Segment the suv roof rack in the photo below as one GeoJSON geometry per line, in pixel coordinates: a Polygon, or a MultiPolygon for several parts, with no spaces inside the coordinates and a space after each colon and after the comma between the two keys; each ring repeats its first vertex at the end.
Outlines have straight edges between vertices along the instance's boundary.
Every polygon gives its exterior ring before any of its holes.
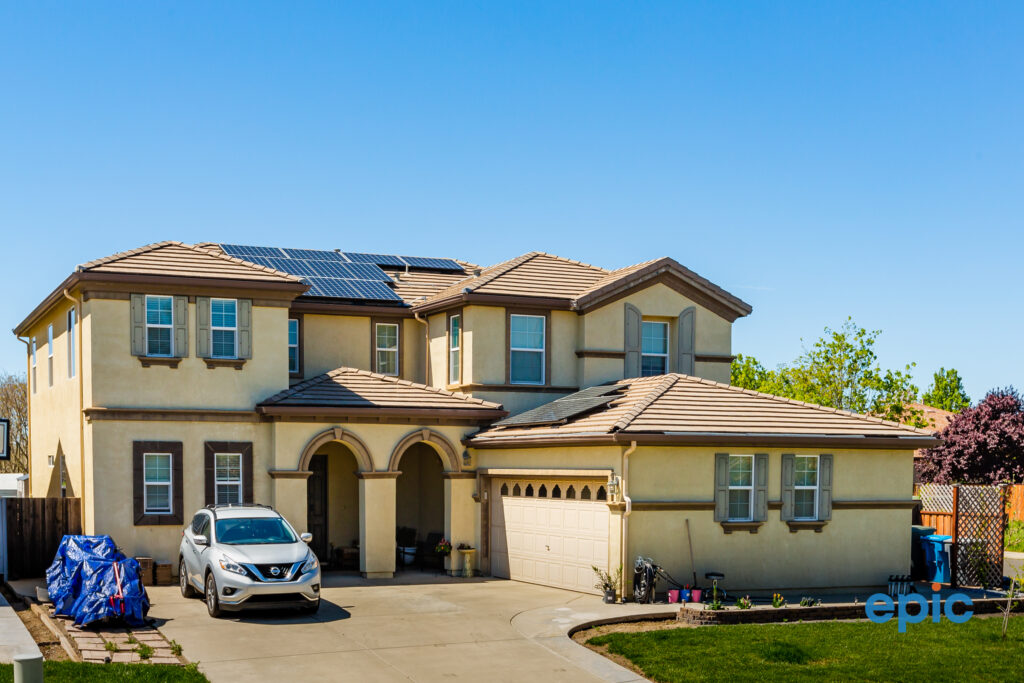
{"type": "Polygon", "coordinates": [[[273,510],[275,509],[270,505],[255,503],[228,503],[224,504],[211,504],[205,505],[206,509],[215,510],[223,508],[243,508],[252,507],[273,510]]]}

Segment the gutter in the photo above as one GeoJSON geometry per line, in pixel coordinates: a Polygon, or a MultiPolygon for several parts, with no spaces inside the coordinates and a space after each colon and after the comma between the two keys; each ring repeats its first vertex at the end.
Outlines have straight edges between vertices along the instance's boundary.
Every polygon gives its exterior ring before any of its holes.
{"type": "Polygon", "coordinates": [[[12,330],[16,338],[26,345],[26,402],[27,408],[26,413],[28,437],[27,442],[28,474],[29,480],[29,484],[26,488],[26,497],[31,497],[32,472],[31,433],[31,405],[32,407],[31,394],[32,388],[29,384],[31,381],[31,356],[30,337],[23,338],[12,330]]]}
{"type": "Polygon", "coordinates": [[[72,302],[75,311],[76,343],[76,370],[79,392],[80,470],[80,487],[79,496],[81,501],[82,521],[82,528],[86,533],[89,528],[87,524],[86,485],[86,473],[84,453],[85,449],[84,428],[85,421],[84,408],[84,374],[82,334],[82,301],[71,296],[67,288],[62,291],[64,297],[72,302]]]}
{"type": "Polygon", "coordinates": [[[764,447],[823,447],[832,448],[843,447],[868,450],[914,450],[940,445],[941,440],[933,436],[874,436],[852,435],[750,433],[706,432],[678,433],[619,433],[592,433],[558,437],[554,435],[502,437],[477,437],[470,440],[468,444],[477,449],[496,448],[527,448],[541,446],[589,446],[627,444],[634,440],[641,445],[713,446],[750,445],[764,447]]]}

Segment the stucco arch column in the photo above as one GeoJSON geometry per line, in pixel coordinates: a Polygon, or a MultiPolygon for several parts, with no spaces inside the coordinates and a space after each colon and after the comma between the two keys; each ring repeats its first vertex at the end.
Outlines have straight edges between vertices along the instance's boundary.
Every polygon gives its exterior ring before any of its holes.
{"type": "Polygon", "coordinates": [[[359,496],[360,568],[362,575],[367,578],[392,578],[395,570],[396,555],[395,548],[397,478],[401,472],[358,472],[359,496]]]}
{"type": "MultiPolygon", "coordinates": [[[[462,555],[453,549],[463,542],[475,548],[479,548],[479,537],[478,523],[480,519],[479,504],[473,499],[477,484],[475,472],[447,472],[442,475],[444,483],[444,528],[446,538],[452,542],[453,552],[446,560],[446,568],[449,574],[454,574],[462,570],[462,555]]],[[[474,556],[475,568],[479,570],[480,554],[478,551],[474,556]]]]}

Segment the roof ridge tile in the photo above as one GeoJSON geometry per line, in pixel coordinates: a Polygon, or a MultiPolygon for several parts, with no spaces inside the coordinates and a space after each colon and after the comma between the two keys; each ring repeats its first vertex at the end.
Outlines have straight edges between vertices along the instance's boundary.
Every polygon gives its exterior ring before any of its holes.
{"type": "Polygon", "coordinates": [[[630,409],[625,412],[615,423],[609,431],[620,431],[624,430],[657,399],[659,398],[675,384],[677,380],[677,376],[673,374],[666,374],[662,380],[656,384],[630,409]]]}

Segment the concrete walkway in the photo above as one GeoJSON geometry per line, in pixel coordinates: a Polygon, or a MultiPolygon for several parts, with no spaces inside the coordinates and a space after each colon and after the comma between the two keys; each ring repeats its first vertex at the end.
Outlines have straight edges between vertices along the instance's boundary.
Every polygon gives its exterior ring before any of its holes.
{"type": "Polygon", "coordinates": [[[176,587],[150,587],[151,614],[166,637],[182,644],[184,656],[197,663],[213,683],[296,679],[368,681],[542,681],[546,683],[585,681],[638,681],[637,675],[572,642],[565,634],[578,624],[636,613],[666,613],[667,606],[602,605],[600,597],[510,581],[487,579],[456,579],[412,573],[388,582],[334,574],[325,576],[321,611],[314,618],[285,613],[244,613],[211,620],[201,600],[184,600],[176,587]]]}
{"type": "Polygon", "coordinates": [[[20,655],[37,655],[41,654],[33,638],[8,602],[0,594],[0,663],[11,663],[14,657],[20,655]]]}

